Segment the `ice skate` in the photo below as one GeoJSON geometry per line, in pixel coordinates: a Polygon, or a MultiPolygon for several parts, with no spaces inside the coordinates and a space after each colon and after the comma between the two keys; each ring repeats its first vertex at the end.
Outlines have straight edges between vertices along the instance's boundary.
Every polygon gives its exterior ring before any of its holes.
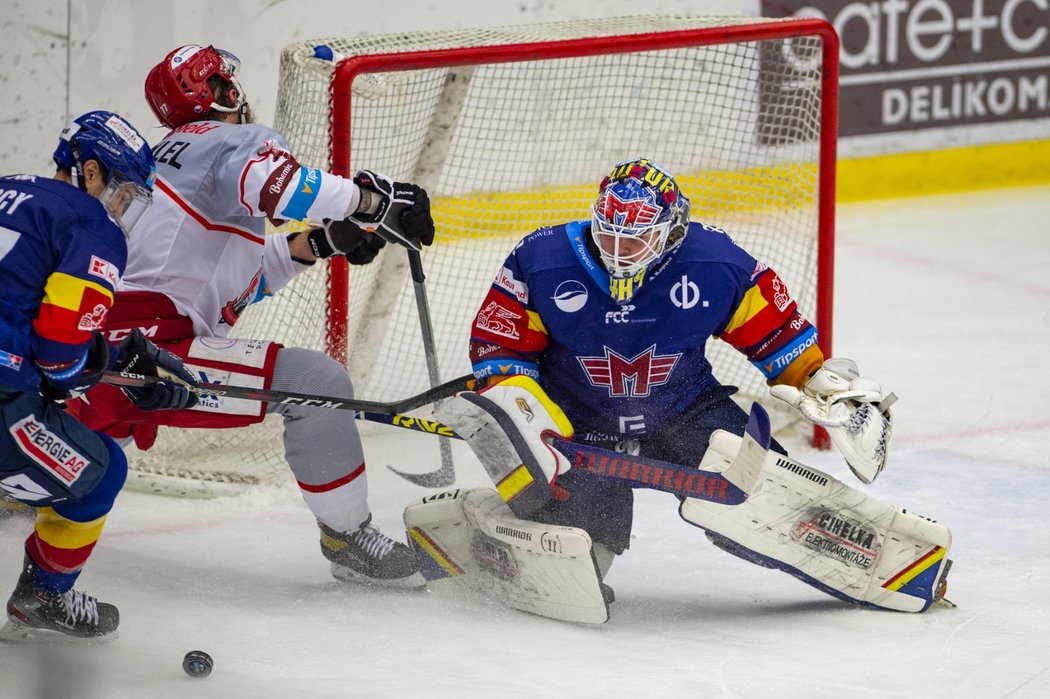
{"type": "Polygon", "coordinates": [[[404,544],[393,541],[372,525],[370,516],[357,531],[340,533],[319,522],[322,554],[332,562],[331,571],[334,577],[343,581],[403,588],[417,588],[425,586],[425,580],[420,570],[420,564],[414,552],[404,544]]]}
{"type": "Polygon", "coordinates": [[[48,593],[33,582],[33,563],[27,562],[6,607],[8,622],[0,632],[0,637],[11,641],[39,635],[48,636],[59,634],[80,638],[100,638],[114,635],[119,623],[119,611],[114,605],[98,602],[95,598],[75,590],[59,594],[48,593]]]}

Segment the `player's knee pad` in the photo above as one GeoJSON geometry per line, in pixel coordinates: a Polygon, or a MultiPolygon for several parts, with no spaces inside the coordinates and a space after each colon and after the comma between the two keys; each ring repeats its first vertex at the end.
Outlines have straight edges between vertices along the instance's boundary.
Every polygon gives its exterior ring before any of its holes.
{"type": "Polygon", "coordinates": [[[570,439],[574,431],[567,417],[534,380],[524,376],[515,376],[477,392],[463,392],[440,406],[436,412],[438,418],[466,440],[496,485],[498,491],[518,517],[527,517],[548,502],[552,496],[551,484],[556,482],[557,476],[572,467],[567,459],[544,441],[543,436],[549,433],[570,439]]]}
{"type": "Polygon", "coordinates": [[[278,351],[271,384],[272,390],[336,395],[340,397],[353,398],[353,383],[345,367],[337,361],[320,351],[295,347],[282,348],[278,351]]]}
{"type": "MultiPolygon", "coordinates": [[[[953,537],[946,526],[876,499],[841,482],[831,476],[776,453],[767,454],[758,481],[745,502],[730,506],[687,497],[679,509],[684,520],[704,529],[719,548],[757,564],[783,570],[826,593],[850,602],[897,611],[922,612],[939,599],[950,562],[946,558],[953,537]]],[[[740,438],[720,430],[713,435],[710,449],[701,463],[701,469],[717,471],[735,451],[740,438]]]]}

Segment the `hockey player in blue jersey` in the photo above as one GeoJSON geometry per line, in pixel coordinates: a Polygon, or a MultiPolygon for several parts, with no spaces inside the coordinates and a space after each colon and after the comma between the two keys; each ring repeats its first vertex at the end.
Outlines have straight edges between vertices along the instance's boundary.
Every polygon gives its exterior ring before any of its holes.
{"type": "MultiPolygon", "coordinates": [[[[860,375],[851,359],[826,359],[817,343],[817,329],[800,313],[783,280],[769,266],[738,247],[724,230],[689,219],[690,203],[671,175],[650,160],[638,159],[617,164],[601,184],[591,219],[541,228],[524,238],[509,255],[482,303],[471,328],[470,353],[475,375],[490,385],[472,396],[463,395],[439,408],[438,416],[468,440],[515,516],[536,522],[580,528],[590,535],[598,571],[603,577],[614,557],[628,548],[632,524],[633,493],[629,484],[577,469],[542,437],[545,429],[593,446],[685,466],[718,463],[712,439],[719,429],[741,445],[749,415],[730,398],[737,388],[719,383],[705,354],[705,343],[714,336],[736,348],[765,376],[773,394],[825,428],[858,478],[869,484],[884,466],[891,430],[891,415],[878,382],[860,375]]],[[[836,568],[844,561],[875,561],[874,552],[842,549],[840,531],[829,531],[826,522],[862,522],[870,513],[842,520],[845,504],[877,507],[865,495],[807,467],[790,465],[783,448],[772,440],[761,478],[780,485],[733,507],[685,499],[681,513],[721,547],[766,566],[780,568],[848,601],[919,612],[935,600],[931,587],[945,572],[948,532],[939,528],[898,560],[886,555],[885,588],[869,584],[877,566],[844,572],[836,568]],[[793,477],[820,483],[835,495],[820,496],[841,508],[818,516],[815,497],[777,498],[776,491],[804,491],[807,483],[780,483],[793,477]],[[773,536],[768,521],[794,522],[793,533],[773,536]],[[902,579],[921,575],[924,583],[899,596],[902,579]]],[[[872,533],[900,526],[897,511],[878,504],[882,524],[866,523],[872,533]]],[[[848,532],[870,531],[858,524],[848,532]]]]}
{"type": "MultiPolygon", "coordinates": [[[[92,431],[63,411],[61,402],[98,382],[107,368],[157,376],[159,368],[193,381],[179,360],[162,352],[140,335],[125,340],[120,347],[110,347],[100,333],[127,259],[126,237],[150,203],[155,170],[150,146],[128,122],[111,112],[94,111],[75,119],[63,132],[53,158],[57,168],[53,178],[17,174],[0,178],[0,439],[0,487],[5,494],[38,509],[33,533],[26,539],[24,564],[15,590],[7,603],[4,635],[11,637],[54,632],[79,637],[97,637],[113,633],[120,619],[116,608],[72,588],[92,551],[127,472],[126,458],[113,439],[92,431]]],[[[181,386],[162,385],[129,393],[140,408],[153,410],[186,407],[197,399],[181,386]]]]}

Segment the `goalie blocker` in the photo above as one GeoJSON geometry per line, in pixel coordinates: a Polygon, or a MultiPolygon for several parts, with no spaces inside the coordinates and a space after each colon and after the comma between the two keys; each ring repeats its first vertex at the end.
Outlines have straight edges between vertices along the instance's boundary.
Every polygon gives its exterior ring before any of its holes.
{"type": "MultiPolygon", "coordinates": [[[[761,566],[783,570],[828,594],[851,603],[903,612],[923,612],[943,597],[952,535],[944,525],[879,501],[819,471],[768,450],[768,436],[759,445],[752,433],[765,412],[755,403],[749,433],[745,438],[720,430],[714,432],[699,471],[722,475],[742,490],[746,498],[728,502],[696,497],[683,497],[679,512],[684,520],[703,529],[718,547],[761,566]]],[[[553,433],[570,436],[572,427],[534,381],[525,377],[515,377],[480,392],[459,394],[439,410],[439,417],[466,439],[511,507],[499,516],[520,526],[533,524],[513,517],[527,517],[551,497],[572,497],[547,485],[572,465],[559,450],[551,448],[553,433]]],[[[484,514],[465,519],[476,529],[496,527],[484,514]]],[[[597,477],[625,479],[623,472],[594,472],[597,477]]],[[[425,509],[413,514],[415,527],[425,520],[425,509]]],[[[533,555],[557,568],[557,561],[542,559],[542,549],[533,555]]],[[[549,572],[546,581],[562,579],[549,572]]],[[[504,597],[513,597],[503,585],[504,597]]]]}

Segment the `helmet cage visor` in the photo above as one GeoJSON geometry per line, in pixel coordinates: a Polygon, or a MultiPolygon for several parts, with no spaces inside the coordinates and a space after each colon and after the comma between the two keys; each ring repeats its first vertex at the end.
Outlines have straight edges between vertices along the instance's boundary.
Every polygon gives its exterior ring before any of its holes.
{"type": "Polygon", "coordinates": [[[120,227],[127,238],[152,202],[152,196],[149,190],[139,184],[129,181],[120,171],[114,170],[109,172],[105,187],[98,197],[110,216],[120,227]]]}
{"type": "Polygon", "coordinates": [[[224,106],[213,100],[210,105],[213,110],[225,113],[233,113],[242,111],[246,98],[243,89],[235,76],[240,66],[240,60],[231,52],[211,46],[211,50],[217,55],[219,63],[217,73],[235,87],[238,93],[237,103],[232,106],[224,106]]]}
{"type": "Polygon", "coordinates": [[[654,262],[663,254],[673,221],[669,220],[653,224],[633,224],[619,225],[608,220],[600,211],[600,202],[592,209],[592,236],[597,246],[601,259],[608,272],[615,277],[631,277],[654,262]]]}
{"type": "Polygon", "coordinates": [[[232,53],[225,50],[212,47],[219,58],[219,71],[226,77],[233,78],[240,66],[240,60],[232,53]]]}

